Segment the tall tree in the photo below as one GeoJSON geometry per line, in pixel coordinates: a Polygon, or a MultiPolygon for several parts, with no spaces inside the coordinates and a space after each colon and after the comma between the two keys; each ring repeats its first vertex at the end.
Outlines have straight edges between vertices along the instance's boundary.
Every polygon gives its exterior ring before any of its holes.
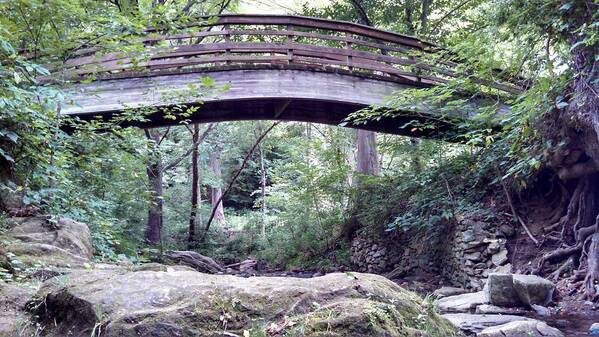
{"type": "MultiPolygon", "coordinates": [[[[192,178],[191,181],[191,209],[189,221],[188,240],[189,245],[192,246],[195,241],[196,229],[196,218],[198,214],[198,210],[201,204],[201,196],[199,192],[200,177],[199,164],[199,148],[194,148],[191,155],[191,164],[192,162],[191,171],[192,178]]],[[[200,129],[198,124],[193,125],[193,133],[192,138],[194,143],[198,141],[200,129]]]]}
{"type": "Polygon", "coordinates": [[[156,130],[147,130],[145,132],[146,137],[149,141],[150,153],[146,170],[149,182],[148,187],[150,194],[147,219],[145,231],[145,239],[148,244],[156,245],[162,241],[163,217],[163,177],[164,167],[162,163],[162,159],[160,154],[159,147],[163,139],[162,135],[156,130]]]}
{"type": "Polygon", "coordinates": [[[202,136],[194,140],[189,148],[184,153],[165,164],[160,146],[170,134],[172,128],[168,128],[162,132],[156,129],[146,129],[145,134],[151,149],[146,170],[148,175],[150,198],[149,203],[148,216],[146,224],[145,237],[147,243],[153,245],[160,243],[162,240],[162,234],[164,218],[163,207],[164,209],[164,191],[163,187],[164,181],[164,173],[169,170],[174,168],[181,164],[184,159],[189,157],[193,152],[197,150],[200,144],[205,138],[210,131],[214,128],[215,124],[210,124],[202,136]]]}
{"type": "Polygon", "coordinates": [[[266,172],[265,165],[264,150],[262,145],[258,145],[259,159],[260,174],[261,196],[261,217],[262,215],[261,224],[261,233],[262,237],[266,237],[266,229],[267,223],[266,214],[267,210],[266,199],[266,172]]]}
{"type": "Polygon", "coordinates": [[[380,170],[379,159],[376,142],[376,135],[373,131],[357,130],[357,138],[356,142],[357,146],[356,171],[359,173],[369,175],[380,175],[380,170]]]}
{"type": "MultiPolygon", "coordinates": [[[[376,135],[373,131],[359,130],[357,132],[357,138],[356,142],[357,146],[356,171],[359,173],[369,175],[380,175],[380,170],[376,139],[376,135]]],[[[369,18],[367,11],[361,0],[352,0],[350,1],[356,12],[360,23],[365,25],[372,26],[372,22],[369,18]]]]}
{"type": "Polygon", "coordinates": [[[214,215],[214,219],[221,225],[226,225],[226,221],[225,217],[223,204],[222,199],[223,194],[222,189],[222,168],[221,161],[222,145],[218,143],[213,149],[210,155],[210,166],[213,174],[217,182],[215,187],[214,184],[211,188],[211,204],[213,209],[215,210],[214,215]]]}
{"type": "Polygon", "coordinates": [[[200,128],[199,124],[194,124],[193,129],[194,130],[188,129],[192,134],[192,141],[193,143],[191,155],[191,173],[192,177],[191,182],[191,210],[189,219],[188,242],[192,247],[196,240],[196,229],[198,221],[199,209],[201,206],[201,194],[200,187],[201,187],[199,162],[200,156],[199,146],[207,136],[216,126],[216,124],[209,124],[205,131],[200,135],[200,128]]]}

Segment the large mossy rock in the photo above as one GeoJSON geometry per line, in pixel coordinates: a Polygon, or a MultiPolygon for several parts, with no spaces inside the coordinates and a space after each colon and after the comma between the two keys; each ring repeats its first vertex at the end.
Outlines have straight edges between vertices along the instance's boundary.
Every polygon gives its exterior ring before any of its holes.
{"type": "Polygon", "coordinates": [[[68,267],[80,266],[88,262],[92,257],[94,253],[90,231],[86,225],[69,219],[60,219],[56,222],[49,222],[46,217],[9,218],[8,222],[12,228],[2,236],[4,256],[8,256],[11,261],[17,261],[25,266],[45,266],[68,267]]]}
{"type": "Polygon", "coordinates": [[[101,329],[103,337],[132,336],[172,337],[219,336],[244,336],[245,329],[252,336],[271,336],[388,337],[411,336],[449,337],[460,335],[449,322],[434,312],[433,306],[416,295],[378,275],[337,273],[311,279],[267,277],[242,278],[230,275],[213,275],[190,271],[155,272],[151,271],[82,270],[66,275],[52,278],[44,284],[38,294],[39,314],[46,329],[47,336],[63,336],[65,331],[71,331],[73,337],[89,337],[94,329],[101,329]]]}

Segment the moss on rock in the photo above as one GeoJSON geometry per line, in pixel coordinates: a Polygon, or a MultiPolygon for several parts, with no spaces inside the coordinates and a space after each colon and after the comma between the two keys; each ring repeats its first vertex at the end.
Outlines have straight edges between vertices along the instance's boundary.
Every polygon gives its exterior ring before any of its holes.
{"type": "Polygon", "coordinates": [[[246,330],[251,332],[251,336],[263,336],[265,329],[274,329],[279,336],[329,336],[334,337],[382,336],[389,337],[417,336],[446,337],[459,335],[448,322],[435,313],[430,303],[380,276],[367,274],[348,274],[338,273],[310,279],[267,277],[242,278],[228,275],[211,275],[190,271],[167,271],[85,270],[74,272],[66,277],[56,277],[45,283],[38,294],[39,312],[43,322],[57,322],[57,327],[50,323],[46,330],[47,336],[59,336],[61,331],[71,331],[74,337],[90,335],[94,329],[102,329],[102,336],[146,336],[163,337],[222,336],[224,331],[242,336],[246,330]]]}

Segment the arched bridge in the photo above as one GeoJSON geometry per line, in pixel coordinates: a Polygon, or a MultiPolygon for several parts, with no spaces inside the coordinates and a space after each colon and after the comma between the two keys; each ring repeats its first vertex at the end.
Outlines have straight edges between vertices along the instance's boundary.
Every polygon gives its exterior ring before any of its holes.
{"type": "MultiPolygon", "coordinates": [[[[76,51],[77,56],[66,61],[55,74],[74,83],[68,89],[72,101],[62,108],[62,113],[83,119],[108,118],[129,109],[152,108],[146,121],[130,123],[152,127],[179,123],[183,118],[196,122],[269,119],[295,121],[307,121],[337,125],[351,113],[367,106],[383,104],[386,97],[399,90],[435,86],[457,76],[454,63],[440,59],[432,60],[439,50],[436,46],[415,38],[352,23],[306,17],[270,15],[223,15],[205,22],[186,26],[174,35],[152,30],[135,42],[135,47],[107,53],[91,48],[76,51]],[[171,114],[177,107],[200,105],[191,115],[183,117],[171,114]],[[212,89],[200,88],[201,83],[213,85],[212,89]]],[[[370,123],[358,127],[376,131],[419,136],[419,131],[401,129],[402,125],[414,118],[423,119],[434,117],[435,111],[420,112],[370,123]]],[[[498,90],[513,92],[519,89],[508,84],[489,83],[498,90]]],[[[473,113],[465,110],[464,115],[473,113]]]]}

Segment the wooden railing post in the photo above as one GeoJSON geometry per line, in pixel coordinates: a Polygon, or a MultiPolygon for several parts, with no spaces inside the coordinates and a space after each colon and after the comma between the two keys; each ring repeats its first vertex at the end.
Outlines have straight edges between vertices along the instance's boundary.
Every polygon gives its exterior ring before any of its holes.
{"type": "Polygon", "coordinates": [[[294,30],[294,26],[292,25],[288,25],[286,28],[288,32],[292,32],[291,33],[287,35],[287,44],[288,46],[287,55],[288,62],[290,65],[293,61],[293,48],[291,47],[293,43],[294,39],[293,30],[294,30]]]}
{"type": "MultiPolygon", "coordinates": [[[[229,25],[224,25],[223,28],[224,28],[226,32],[224,36],[225,42],[227,46],[229,46],[231,42],[231,39],[229,29],[230,29],[229,25]]],[[[226,61],[224,62],[228,65],[231,64],[231,58],[230,60],[231,52],[230,48],[226,48],[225,51],[226,61]]]]}
{"type": "MultiPolygon", "coordinates": [[[[346,47],[346,49],[350,51],[350,53],[353,49],[353,46],[351,41],[349,40],[353,38],[353,34],[345,32],[345,37],[348,39],[345,41],[346,47]]],[[[352,55],[348,55],[347,58],[347,65],[349,70],[352,71],[353,71],[353,60],[352,55]]]]}

